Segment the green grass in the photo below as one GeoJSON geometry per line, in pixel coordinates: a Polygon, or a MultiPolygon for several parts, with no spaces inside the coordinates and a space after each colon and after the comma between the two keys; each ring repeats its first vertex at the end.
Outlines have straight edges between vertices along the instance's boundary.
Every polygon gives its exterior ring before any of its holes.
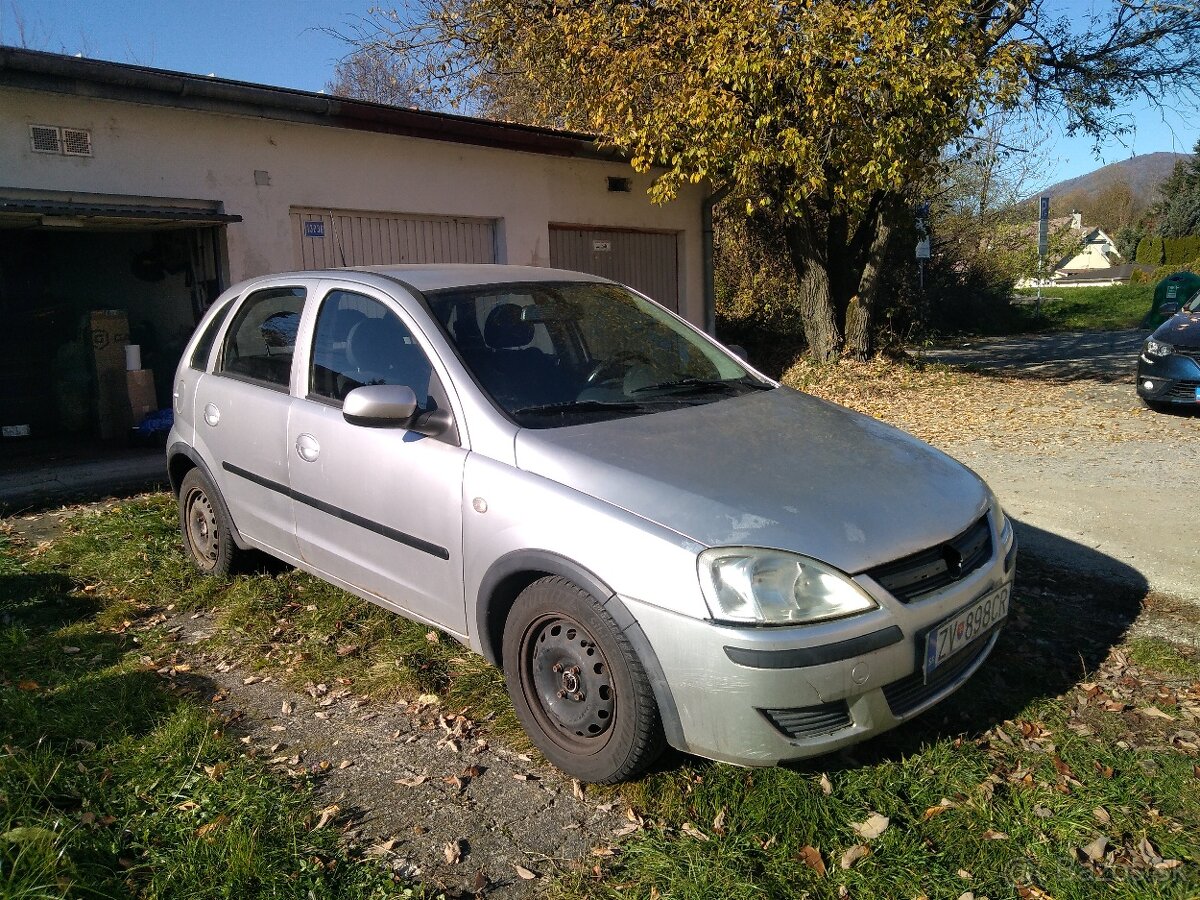
{"type": "MultiPolygon", "coordinates": [[[[557,896],[696,898],[956,898],[964,893],[999,898],[1200,898],[1200,779],[1197,754],[1172,740],[1178,729],[1200,730],[1183,712],[1183,703],[1200,703],[1194,655],[1165,641],[1125,638],[1143,602],[1137,591],[1027,563],[1020,570],[1011,619],[990,662],[955,696],[912,723],[871,742],[792,768],[744,770],[673,754],[653,774],[603,797],[629,806],[645,826],[618,843],[614,856],[592,857],[551,886],[557,896]],[[890,818],[889,828],[869,843],[871,854],[843,870],[838,860],[860,840],[851,827],[874,811],[890,818]],[[1085,866],[1076,855],[1101,834],[1112,846],[1098,865],[1085,866]],[[1176,867],[1155,869],[1140,862],[1143,839],[1176,867]],[[827,872],[819,874],[802,860],[805,846],[816,847],[827,872]],[[1103,698],[1122,697],[1113,710],[1089,696],[1090,684],[1103,698]],[[687,834],[684,823],[701,831],[708,841],[687,834]],[[1153,706],[1172,718],[1138,713],[1153,706]]],[[[72,701],[46,709],[21,751],[39,798],[82,794],[76,760],[90,772],[119,771],[119,757],[139,758],[117,801],[102,793],[90,808],[123,817],[107,831],[73,826],[84,842],[69,858],[77,873],[87,869],[95,833],[117,842],[134,820],[134,867],[113,872],[105,885],[133,876],[149,880],[157,869],[151,836],[169,834],[166,870],[204,871],[212,861],[193,830],[234,801],[206,793],[258,789],[264,778],[189,713],[159,691],[121,635],[79,623],[99,620],[119,629],[125,619],[167,606],[217,610],[214,646],[297,681],[349,677],[358,690],[384,697],[429,689],[509,735],[514,728],[499,673],[445,637],[431,643],[428,631],[278,565],[222,583],[196,578],[182,561],[171,499],[157,496],[77,519],[68,534],[13,577],[49,580],[23,583],[18,595],[58,597],[73,583],[92,588],[69,603],[88,612],[45,632],[38,652],[3,653],[26,666],[75,666],[98,655],[79,697],[123,696],[110,727],[72,701]],[[186,798],[198,803],[185,827],[170,833],[174,806],[186,798]],[[231,769],[218,783],[205,778],[203,766],[224,761],[231,769]],[[99,743],[95,751],[73,748],[77,736],[99,743]],[[81,653],[64,657],[60,644],[80,645],[81,653]],[[80,626],[97,634],[87,647],[80,626]]],[[[334,877],[303,868],[308,849],[280,853],[279,866],[297,880],[334,877]]],[[[38,695],[12,688],[23,671],[5,669],[4,703],[31,704],[38,695]]],[[[219,851],[232,867],[254,823],[230,822],[242,829],[232,847],[219,851]]],[[[55,815],[45,811],[20,818],[47,828],[55,815]]],[[[52,877],[52,855],[27,841],[52,877]]],[[[277,786],[300,809],[290,817],[303,818],[305,801],[277,786]]],[[[296,840],[322,839],[300,829],[296,840]]],[[[119,842],[105,859],[127,852],[119,842]]]]}
{"type": "Polygon", "coordinates": [[[471,716],[521,741],[520,730],[507,698],[501,673],[451,638],[368,603],[307,574],[255,554],[249,559],[249,572],[223,582],[198,576],[181,553],[176,504],[169,494],[156,494],[74,519],[66,532],[45,555],[45,565],[55,566],[88,583],[107,600],[109,621],[169,605],[181,610],[213,610],[214,646],[241,656],[252,667],[267,670],[296,685],[342,677],[354,683],[356,691],[388,700],[428,692],[440,693],[449,707],[472,709],[471,716]]]}
{"type": "MultiPolygon", "coordinates": [[[[19,553],[11,539],[0,535],[0,898],[82,897],[281,898],[360,898],[412,896],[414,889],[397,884],[378,866],[357,861],[337,840],[337,828],[312,829],[317,818],[306,782],[280,780],[248,756],[205,707],[175,691],[145,661],[157,651],[152,632],[113,628],[114,620],[131,613],[132,603],[115,593],[109,598],[42,558],[19,553]]],[[[174,567],[170,552],[163,552],[150,570],[159,575],[157,563],[174,567]]],[[[142,566],[127,571],[126,584],[145,573],[142,566]]]]}
{"type": "MultiPolygon", "coordinates": [[[[1138,327],[1150,308],[1155,286],[1136,284],[1132,285],[1114,285],[1109,287],[1043,288],[1043,301],[1040,317],[1034,315],[1034,305],[1013,305],[1013,331],[1104,330],[1118,330],[1138,327]]],[[[1026,297],[1036,296],[1036,289],[1024,289],[1017,292],[1026,297]]]]}

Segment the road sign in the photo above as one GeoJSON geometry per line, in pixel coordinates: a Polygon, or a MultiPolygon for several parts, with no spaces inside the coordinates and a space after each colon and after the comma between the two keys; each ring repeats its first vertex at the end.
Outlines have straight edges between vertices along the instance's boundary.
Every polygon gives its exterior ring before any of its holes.
{"type": "Polygon", "coordinates": [[[1038,244],[1038,254],[1040,259],[1044,259],[1048,253],[1048,226],[1050,203],[1051,199],[1049,195],[1045,195],[1040,198],[1039,221],[1038,244]]]}

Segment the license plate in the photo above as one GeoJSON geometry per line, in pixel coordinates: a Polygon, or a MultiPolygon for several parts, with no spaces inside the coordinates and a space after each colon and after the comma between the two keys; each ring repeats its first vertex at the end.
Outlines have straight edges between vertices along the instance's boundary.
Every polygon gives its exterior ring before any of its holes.
{"type": "Polygon", "coordinates": [[[1007,616],[1009,604],[1011,585],[1007,585],[982,598],[932,629],[926,637],[924,672],[926,679],[941,664],[1007,616]]]}

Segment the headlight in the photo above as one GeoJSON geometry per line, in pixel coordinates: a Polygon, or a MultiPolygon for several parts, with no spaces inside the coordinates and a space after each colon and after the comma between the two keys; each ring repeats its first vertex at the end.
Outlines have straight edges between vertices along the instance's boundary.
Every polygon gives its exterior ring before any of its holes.
{"type": "Polygon", "coordinates": [[[1002,510],[998,510],[1002,520],[1002,525],[999,539],[1001,547],[1007,546],[1011,541],[1013,534],[1013,526],[1011,520],[1004,514],[1002,510]]]}
{"type": "Polygon", "coordinates": [[[775,625],[809,623],[852,615],[876,608],[876,602],[845,575],[830,567],[807,557],[776,550],[749,548],[714,548],[700,553],[698,566],[702,589],[711,614],[716,621],[775,625]]]}
{"type": "Polygon", "coordinates": [[[1148,339],[1145,345],[1145,351],[1147,355],[1159,357],[1164,357],[1173,353],[1173,349],[1172,345],[1152,339],[1148,339]]]}

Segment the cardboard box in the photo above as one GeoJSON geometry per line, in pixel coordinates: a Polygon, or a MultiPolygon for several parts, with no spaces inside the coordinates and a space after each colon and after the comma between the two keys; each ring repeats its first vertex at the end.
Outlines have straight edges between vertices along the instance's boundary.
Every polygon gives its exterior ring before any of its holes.
{"type": "Polygon", "coordinates": [[[150,413],[158,410],[153,371],[148,369],[126,371],[127,388],[132,416],[132,425],[137,426],[150,413]]]}
{"type": "Polygon", "coordinates": [[[123,436],[130,426],[131,411],[125,375],[125,345],[129,343],[127,315],[123,310],[97,310],[90,313],[89,338],[95,370],[97,390],[97,419],[99,436],[103,439],[111,439],[123,436]]]}

